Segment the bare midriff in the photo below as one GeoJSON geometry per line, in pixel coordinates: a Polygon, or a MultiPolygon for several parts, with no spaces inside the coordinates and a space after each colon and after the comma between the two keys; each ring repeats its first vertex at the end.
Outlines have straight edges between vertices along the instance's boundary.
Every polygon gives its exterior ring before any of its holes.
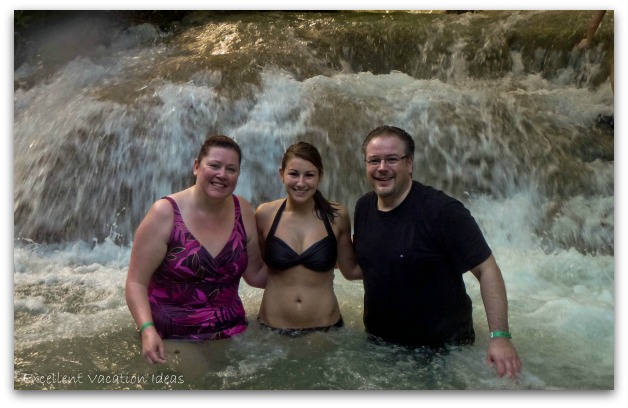
{"type": "Polygon", "coordinates": [[[274,328],[297,329],[324,327],[331,326],[337,323],[340,318],[340,312],[338,302],[333,290],[333,283],[334,275],[333,270],[326,272],[316,272],[301,266],[296,266],[287,270],[281,271],[270,270],[259,313],[259,319],[265,324],[274,328]]]}

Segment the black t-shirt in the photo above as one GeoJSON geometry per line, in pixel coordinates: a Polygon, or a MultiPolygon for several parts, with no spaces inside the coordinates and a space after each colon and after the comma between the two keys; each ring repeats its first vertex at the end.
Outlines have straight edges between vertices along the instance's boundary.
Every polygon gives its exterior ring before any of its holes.
{"type": "Polygon", "coordinates": [[[390,342],[410,346],[438,346],[446,344],[472,343],[474,339],[471,301],[466,291],[462,275],[491,256],[491,251],[473,217],[463,204],[440,191],[413,181],[412,188],[405,200],[393,210],[386,212],[377,210],[377,197],[374,192],[368,193],[357,201],[354,216],[354,239],[358,261],[364,273],[364,322],[367,332],[390,342]]]}

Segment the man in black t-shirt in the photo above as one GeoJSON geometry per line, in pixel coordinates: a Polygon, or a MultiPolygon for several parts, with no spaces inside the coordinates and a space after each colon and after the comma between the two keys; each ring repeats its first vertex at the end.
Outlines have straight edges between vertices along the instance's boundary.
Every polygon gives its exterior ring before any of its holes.
{"type": "Polygon", "coordinates": [[[470,270],[479,281],[491,338],[486,359],[489,364],[494,364],[499,376],[517,377],[521,369],[521,363],[511,340],[508,324],[506,291],[501,272],[476,222],[468,210],[458,201],[442,192],[412,180],[414,141],[404,130],[390,126],[382,126],[372,131],[363,143],[366,165],[366,174],[374,190],[357,200],[354,216],[354,243],[358,260],[364,275],[364,322],[367,333],[388,342],[408,346],[425,346],[438,347],[455,344],[472,344],[475,338],[472,317],[472,306],[463,281],[463,274],[470,270]]]}

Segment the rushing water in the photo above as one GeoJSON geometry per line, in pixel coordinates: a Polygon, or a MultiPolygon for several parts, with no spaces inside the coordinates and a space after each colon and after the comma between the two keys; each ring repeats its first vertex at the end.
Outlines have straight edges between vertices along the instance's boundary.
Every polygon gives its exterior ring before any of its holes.
{"type": "Polygon", "coordinates": [[[167,32],[145,23],[125,30],[101,30],[102,41],[68,61],[21,65],[14,71],[14,388],[19,389],[355,389],[573,390],[614,389],[614,139],[612,130],[596,123],[596,115],[613,113],[613,95],[607,78],[613,15],[607,16],[596,46],[585,54],[574,49],[591,12],[584,11],[512,11],[462,14],[388,13],[202,13],[167,32]],[[202,344],[168,342],[168,365],[148,366],[140,356],[140,344],[124,299],[124,285],[134,230],[153,200],[190,185],[192,162],[206,133],[224,133],[237,139],[243,147],[244,165],[236,192],[256,204],[283,195],[276,171],[285,147],[298,140],[310,141],[322,150],[327,176],[321,190],[352,209],[358,197],[368,190],[359,147],[365,135],[380,123],[400,126],[416,137],[415,178],[460,198],[474,213],[502,269],[508,289],[511,331],[525,367],[519,381],[500,379],[485,364],[487,324],[476,279],[465,277],[474,305],[477,344],[435,355],[367,342],[362,322],[362,284],[336,277],[335,288],[346,325],[342,330],[293,339],[260,330],[255,320],[263,291],[242,284],[240,292],[251,324],[247,332],[232,339],[202,344]]]}

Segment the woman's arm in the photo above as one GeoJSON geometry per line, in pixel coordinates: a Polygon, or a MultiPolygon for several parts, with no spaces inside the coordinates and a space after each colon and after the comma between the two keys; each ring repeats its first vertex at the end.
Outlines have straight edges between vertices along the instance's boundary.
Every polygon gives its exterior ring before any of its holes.
{"type": "Polygon", "coordinates": [[[243,198],[238,197],[240,204],[247,237],[247,243],[248,265],[246,270],[243,275],[243,278],[248,285],[258,288],[265,288],[268,274],[268,268],[264,263],[261,254],[260,245],[258,237],[258,228],[255,214],[250,203],[243,198]]]}
{"type": "MultiPolygon", "coordinates": [[[[136,231],[132,247],[130,262],[125,287],[125,294],[128,307],[138,327],[141,327],[144,323],[152,321],[151,309],[148,299],[147,290],[151,277],[166,255],[168,238],[172,228],[174,216],[171,204],[165,200],[159,200],[152,206],[136,231]]],[[[163,344],[154,326],[148,326],[142,332],[142,354],[149,363],[166,363],[163,344]]]]}
{"type": "Polygon", "coordinates": [[[338,205],[340,211],[336,221],[338,228],[338,235],[337,240],[338,250],[337,265],[344,277],[349,280],[355,280],[363,278],[362,270],[358,264],[351,237],[351,223],[350,218],[346,209],[343,205],[338,205]]]}

